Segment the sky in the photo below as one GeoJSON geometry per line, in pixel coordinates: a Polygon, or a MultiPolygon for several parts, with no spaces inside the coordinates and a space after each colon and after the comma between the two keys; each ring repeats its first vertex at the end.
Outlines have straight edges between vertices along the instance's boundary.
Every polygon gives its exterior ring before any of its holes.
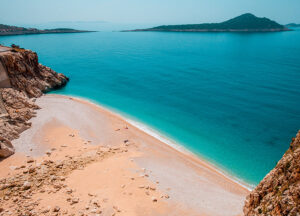
{"type": "Polygon", "coordinates": [[[0,23],[13,25],[24,24],[35,24],[51,22],[92,21],[104,21],[114,23],[166,24],[182,24],[210,22],[217,22],[225,20],[247,12],[252,13],[260,17],[267,17],[280,23],[285,24],[293,22],[300,23],[300,0],[0,0],[0,6],[1,10],[0,19],[0,23]]]}

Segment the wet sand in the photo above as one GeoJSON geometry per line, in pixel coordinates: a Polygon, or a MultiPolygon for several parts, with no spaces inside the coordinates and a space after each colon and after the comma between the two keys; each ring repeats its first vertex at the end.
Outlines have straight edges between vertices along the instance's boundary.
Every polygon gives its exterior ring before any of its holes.
{"type": "Polygon", "coordinates": [[[130,216],[139,215],[196,215],[229,216],[242,215],[242,210],[245,198],[249,191],[245,188],[219,172],[206,162],[190,154],[179,151],[132,125],[120,116],[92,103],[79,99],[56,95],[47,95],[40,98],[36,102],[42,109],[37,111],[37,117],[31,120],[33,126],[28,130],[22,133],[19,139],[13,141],[17,153],[11,157],[0,162],[0,169],[5,171],[0,173],[0,178],[12,176],[23,171],[15,168],[27,163],[28,156],[33,157],[36,163],[41,163],[45,160],[65,161],[79,157],[83,161],[88,157],[95,157],[91,162],[65,175],[64,185],[63,189],[54,192],[50,186],[33,192],[31,199],[38,202],[38,211],[49,208],[60,207],[60,213],[69,212],[65,215],[77,215],[81,212],[85,215],[126,215],[130,216]],[[78,203],[71,205],[67,198],[71,196],[79,199],[78,203]],[[98,151],[107,152],[104,157],[96,156],[98,151]],[[67,192],[71,187],[73,191],[71,195],[67,192]],[[90,203],[97,199],[97,205],[90,203]]]}

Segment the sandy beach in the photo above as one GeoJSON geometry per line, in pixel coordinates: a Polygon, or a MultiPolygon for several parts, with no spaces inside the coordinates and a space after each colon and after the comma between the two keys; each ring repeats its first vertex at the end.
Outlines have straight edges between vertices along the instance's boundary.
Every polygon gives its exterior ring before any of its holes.
{"type": "MultiPolygon", "coordinates": [[[[241,215],[245,198],[249,192],[246,188],[220,173],[207,163],[199,158],[189,154],[181,152],[134,126],[121,117],[99,106],[83,100],[59,95],[46,95],[37,99],[36,104],[42,108],[37,111],[37,117],[31,119],[32,127],[21,134],[20,138],[12,142],[16,149],[16,154],[0,162],[0,178],[5,178],[30,174],[30,168],[34,168],[34,174],[41,170],[49,174],[49,179],[40,180],[41,184],[31,187],[32,195],[29,201],[23,204],[33,203],[38,212],[44,212],[43,215],[111,215],[142,216],[175,215],[232,216],[241,215]],[[50,164],[60,164],[65,168],[62,172],[58,167],[50,164]],[[47,165],[47,169],[42,168],[47,165]]],[[[13,200],[9,199],[0,202],[0,206],[7,212],[13,212],[17,203],[13,200]]]]}

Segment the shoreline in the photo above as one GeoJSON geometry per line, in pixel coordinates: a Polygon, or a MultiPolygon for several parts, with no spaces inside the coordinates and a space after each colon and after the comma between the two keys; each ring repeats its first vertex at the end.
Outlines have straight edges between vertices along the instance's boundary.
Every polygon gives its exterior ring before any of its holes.
{"type": "Polygon", "coordinates": [[[235,183],[249,191],[252,191],[255,187],[255,185],[251,185],[241,179],[236,177],[228,171],[223,169],[219,167],[215,164],[207,160],[200,155],[188,149],[182,144],[175,141],[158,131],[152,128],[145,123],[137,120],[131,119],[130,116],[115,109],[91,99],[82,97],[76,95],[72,95],[56,94],[50,93],[46,95],[52,95],[64,97],[72,98],[79,101],[84,103],[88,103],[93,106],[95,106],[106,111],[107,112],[121,119],[130,125],[136,128],[150,136],[158,140],[176,151],[189,157],[190,157],[197,162],[201,162],[206,166],[218,173],[224,177],[235,183]]]}
{"type": "MultiPolygon", "coordinates": [[[[193,154],[181,150],[162,141],[156,132],[129,120],[123,116],[105,107],[82,98],[55,94],[48,94],[36,99],[36,103],[41,109],[37,110],[36,117],[32,118],[30,128],[22,133],[19,138],[11,143],[15,146],[16,154],[0,162],[0,167],[3,171],[0,176],[4,177],[4,181],[13,181],[12,185],[22,185],[29,180],[33,186],[30,190],[23,193],[30,194],[31,202],[37,202],[36,212],[47,212],[56,206],[69,213],[84,212],[88,215],[94,215],[95,211],[103,211],[104,215],[109,215],[121,208],[120,216],[155,216],[160,215],[223,216],[242,215],[242,210],[246,196],[250,193],[248,189],[217,170],[211,165],[193,154]],[[93,203],[96,196],[98,200],[96,207],[93,203]],[[75,190],[70,194],[68,187],[75,190]],[[45,165],[51,169],[45,170],[45,165]],[[70,202],[75,197],[75,203],[70,202]],[[42,180],[42,184],[36,182],[42,180]]],[[[13,212],[17,209],[22,212],[26,201],[22,199],[16,203],[11,199],[3,201],[3,205],[11,206],[7,211],[13,212]]]]}

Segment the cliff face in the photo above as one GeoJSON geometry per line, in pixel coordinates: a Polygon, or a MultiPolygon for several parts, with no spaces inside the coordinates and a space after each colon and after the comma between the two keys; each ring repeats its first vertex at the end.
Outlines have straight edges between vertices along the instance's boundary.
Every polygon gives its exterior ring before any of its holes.
{"type": "Polygon", "coordinates": [[[9,78],[10,82],[12,88],[22,92],[26,93],[28,97],[38,97],[42,95],[42,93],[48,91],[52,88],[57,88],[62,86],[66,84],[69,79],[62,74],[59,74],[49,68],[38,63],[38,57],[36,53],[29,50],[17,49],[13,49],[12,51],[4,52],[0,55],[0,59],[9,78]]]}
{"type": "Polygon", "coordinates": [[[297,137],[293,139],[289,148],[273,170],[269,173],[251,193],[247,198],[245,204],[244,209],[244,213],[246,216],[265,215],[279,216],[280,215],[296,216],[300,215],[300,130],[296,136],[297,137]]]}
{"type": "Polygon", "coordinates": [[[34,103],[36,97],[40,97],[43,93],[55,88],[63,87],[67,83],[68,78],[62,74],[59,74],[49,68],[38,63],[38,57],[36,53],[29,50],[19,49],[18,48],[12,49],[0,46],[0,157],[6,157],[14,153],[13,147],[10,141],[14,139],[18,138],[19,134],[30,127],[28,120],[35,116],[35,110],[40,108],[34,103]]]}

